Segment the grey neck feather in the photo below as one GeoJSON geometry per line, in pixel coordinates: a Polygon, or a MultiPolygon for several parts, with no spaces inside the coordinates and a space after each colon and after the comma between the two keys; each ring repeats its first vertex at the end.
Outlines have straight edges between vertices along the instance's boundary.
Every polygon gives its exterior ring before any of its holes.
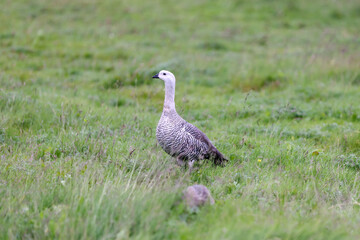
{"type": "Polygon", "coordinates": [[[176,113],[175,104],[175,100],[174,102],[175,94],[175,83],[169,82],[165,82],[165,97],[163,111],[169,111],[174,110],[176,113]]]}

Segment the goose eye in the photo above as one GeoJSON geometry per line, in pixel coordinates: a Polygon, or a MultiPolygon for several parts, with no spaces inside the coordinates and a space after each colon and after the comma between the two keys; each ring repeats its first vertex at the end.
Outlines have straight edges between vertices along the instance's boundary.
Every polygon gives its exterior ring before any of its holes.
{"type": "Polygon", "coordinates": [[[166,73],[163,73],[163,75],[166,75],[166,73]]]}

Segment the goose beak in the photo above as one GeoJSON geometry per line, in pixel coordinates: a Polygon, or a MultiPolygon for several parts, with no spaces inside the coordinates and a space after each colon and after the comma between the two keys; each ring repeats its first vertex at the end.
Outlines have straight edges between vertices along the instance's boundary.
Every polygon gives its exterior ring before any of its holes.
{"type": "Polygon", "coordinates": [[[159,78],[158,74],[157,74],[152,77],[153,78],[159,78]]]}

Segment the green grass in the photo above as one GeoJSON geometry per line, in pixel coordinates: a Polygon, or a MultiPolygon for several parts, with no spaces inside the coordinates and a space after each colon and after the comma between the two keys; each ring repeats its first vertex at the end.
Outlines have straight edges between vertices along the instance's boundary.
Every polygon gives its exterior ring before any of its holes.
{"type": "Polygon", "coordinates": [[[359,239],[360,209],[360,30],[360,3],[354,0],[338,1],[315,0],[297,1],[286,0],[222,1],[164,1],[135,1],[0,0],[0,239],[346,239],[359,239]],[[155,129],[161,114],[163,99],[163,82],[150,78],[161,69],[171,70],[177,77],[176,102],[178,112],[187,120],[199,127],[230,160],[226,168],[215,167],[210,163],[202,163],[192,175],[175,165],[175,161],[165,154],[156,143],[155,129]],[[217,203],[189,213],[181,201],[182,189],[194,183],[207,185],[217,203]]]}

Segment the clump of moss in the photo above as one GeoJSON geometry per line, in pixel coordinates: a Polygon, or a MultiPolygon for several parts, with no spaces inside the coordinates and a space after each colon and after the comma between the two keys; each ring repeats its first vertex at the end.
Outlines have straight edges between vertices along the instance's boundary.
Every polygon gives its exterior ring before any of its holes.
{"type": "Polygon", "coordinates": [[[360,152],[360,132],[356,132],[349,135],[344,135],[341,140],[340,144],[342,148],[345,152],[349,152],[353,153],[360,152]]]}
{"type": "Polygon", "coordinates": [[[117,75],[110,78],[106,81],[104,82],[103,87],[106,89],[113,89],[120,88],[124,86],[132,86],[145,85],[149,85],[152,83],[151,78],[153,74],[152,72],[144,71],[132,71],[134,72],[129,72],[122,75],[117,75]]]}
{"type": "Polygon", "coordinates": [[[359,74],[353,79],[352,84],[353,85],[360,85],[360,74],[359,74]]]}
{"type": "Polygon", "coordinates": [[[287,80],[284,76],[282,76],[274,74],[270,74],[268,75],[264,75],[262,76],[256,75],[245,78],[234,77],[231,83],[232,87],[237,88],[241,88],[244,92],[252,90],[255,91],[260,91],[264,89],[269,89],[274,90],[278,89],[282,87],[286,84],[287,80]]]}
{"type": "Polygon", "coordinates": [[[217,51],[222,50],[226,50],[227,48],[224,44],[217,42],[205,42],[201,44],[200,43],[199,48],[200,48],[208,50],[215,50],[217,51]]]}

